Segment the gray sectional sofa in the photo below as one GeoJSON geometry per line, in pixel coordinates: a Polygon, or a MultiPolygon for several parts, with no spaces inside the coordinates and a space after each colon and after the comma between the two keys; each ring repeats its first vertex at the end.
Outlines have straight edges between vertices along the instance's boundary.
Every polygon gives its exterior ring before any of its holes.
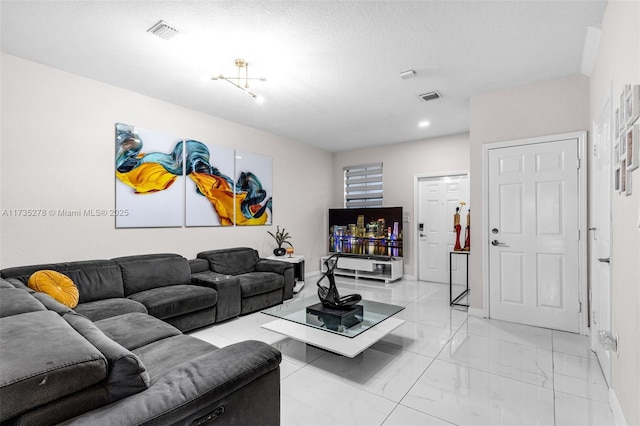
{"type": "Polygon", "coordinates": [[[248,341],[220,348],[182,333],[282,302],[293,285],[293,272],[287,263],[260,260],[253,249],[227,249],[232,253],[227,269],[219,263],[221,251],[207,252],[190,261],[176,254],[157,254],[121,257],[113,259],[36,265],[7,268],[0,271],[0,419],[1,425],[98,424],[128,425],[149,424],[206,424],[214,419],[216,424],[278,424],[280,413],[279,351],[262,342],[248,341]],[[35,292],[26,286],[31,273],[44,269],[55,270],[71,278],[79,292],[79,304],[71,309],[43,293],[35,292]]]}
{"type": "Polygon", "coordinates": [[[193,274],[192,278],[193,282],[202,285],[213,285],[229,279],[235,279],[237,283],[232,286],[234,305],[231,309],[239,315],[248,314],[275,305],[293,297],[293,288],[295,284],[293,265],[289,263],[260,258],[256,250],[245,247],[206,251],[198,253],[196,259],[190,261],[193,274]]]}
{"type": "Polygon", "coordinates": [[[3,269],[0,274],[3,278],[26,285],[30,276],[35,272],[46,269],[56,271],[68,276],[79,289],[79,303],[74,311],[94,321],[125,313],[136,312],[148,313],[173,325],[183,331],[187,331],[215,323],[215,308],[218,301],[217,294],[213,289],[191,284],[191,274],[188,260],[178,254],[153,254],[123,257],[109,260],[96,260],[23,266],[3,269]]]}

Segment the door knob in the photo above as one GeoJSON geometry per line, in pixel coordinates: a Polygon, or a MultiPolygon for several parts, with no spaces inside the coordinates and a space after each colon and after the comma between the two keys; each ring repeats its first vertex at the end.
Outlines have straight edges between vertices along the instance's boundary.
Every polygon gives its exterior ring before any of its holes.
{"type": "Polygon", "coordinates": [[[425,234],[421,233],[418,235],[421,237],[425,237],[425,234]]]}
{"type": "Polygon", "coordinates": [[[604,263],[610,263],[610,257],[606,258],[598,258],[598,261],[604,263]]]}
{"type": "Polygon", "coordinates": [[[493,246],[506,246],[506,243],[499,242],[498,240],[495,240],[491,241],[491,243],[493,246]]]}

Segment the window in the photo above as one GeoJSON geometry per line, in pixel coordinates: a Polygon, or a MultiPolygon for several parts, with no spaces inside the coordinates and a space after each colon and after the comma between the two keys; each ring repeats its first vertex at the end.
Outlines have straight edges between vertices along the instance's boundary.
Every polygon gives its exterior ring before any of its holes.
{"type": "Polygon", "coordinates": [[[355,166],[348,166],[344,168],[344,184],[345,208],[356,207],[379,207],[383,205],[383,184],[382,163],[355,166]]]}

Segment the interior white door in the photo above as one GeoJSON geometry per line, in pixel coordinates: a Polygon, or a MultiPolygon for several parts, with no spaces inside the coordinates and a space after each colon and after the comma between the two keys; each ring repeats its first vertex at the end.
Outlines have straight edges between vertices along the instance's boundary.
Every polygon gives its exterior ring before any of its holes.
{"type": "MultiPolygon", "coordinates": [[[[453,216],[460,201],[464,201],[469,208],[468,177],[464,175],[444,176],[422,178],[418,180],[418,264],[418,280],[425,281],[449,283],[449,251],[453,250],[455,242],[455,234],[453,228],[453,216]]],[[[460,268],[464,266],[458,257],[454,256],[452,268],[452,279],[454,283],[463,283],[465,271],[460,268]]],[[[464,229],[465,223],[466,210],[463,211],[461,224],[464,229]]],[[[463,230],[461,239],[465,236],[463,230]]]]}
{"type": "Polygon", "coordinates": [[[601,331],[611,332],[611,305],[610,268],[612,207],[611,203],[612,157],[611,98],[609,97],[594,124],[594,160],[591,185],[594,197],[591,206],[591,257],[590,261],[591,295],[591,347],[595,351],[607,382],[610,383],[611,360],[611,350],[603,345],[598,338],[601,331]]]}
{"type": "Polygon", "coordinates": [[[578,140],[569,139],[531,144],[498,148],[489,150],[489,205],[489,265],[490,317],[503,320],[573,332],[579,332],[579,271],[578,140]]]}

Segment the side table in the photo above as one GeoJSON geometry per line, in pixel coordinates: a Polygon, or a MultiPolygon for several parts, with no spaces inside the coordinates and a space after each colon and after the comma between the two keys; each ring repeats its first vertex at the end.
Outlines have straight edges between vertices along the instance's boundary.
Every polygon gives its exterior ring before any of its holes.
{"type": "Polygon", "coordinates": [[[304,286],[305,273],[305,269],[304,256],[300,255],[290,255],[278,256],[272,255],[267,257],[267,259],[278,261],[285,262],[293,264],[294,268],[294,277],[296,281],[293,290],[294,294],[298,293],[304,286]]]}
{"type": "Polygon", "coordinates": [[[469,304],[459,303],[458,302],[460,299],[469,294],[469,259],[470,251],[449,251],[449,275],[450,297],[450,306],[456,305],[457,306],[469,307],[469,304]],[[452,270],[452,256],[455,255],[465,255],[466,259],[466,289],[460,294],[454,298],[453,295],[452,270]]]}

